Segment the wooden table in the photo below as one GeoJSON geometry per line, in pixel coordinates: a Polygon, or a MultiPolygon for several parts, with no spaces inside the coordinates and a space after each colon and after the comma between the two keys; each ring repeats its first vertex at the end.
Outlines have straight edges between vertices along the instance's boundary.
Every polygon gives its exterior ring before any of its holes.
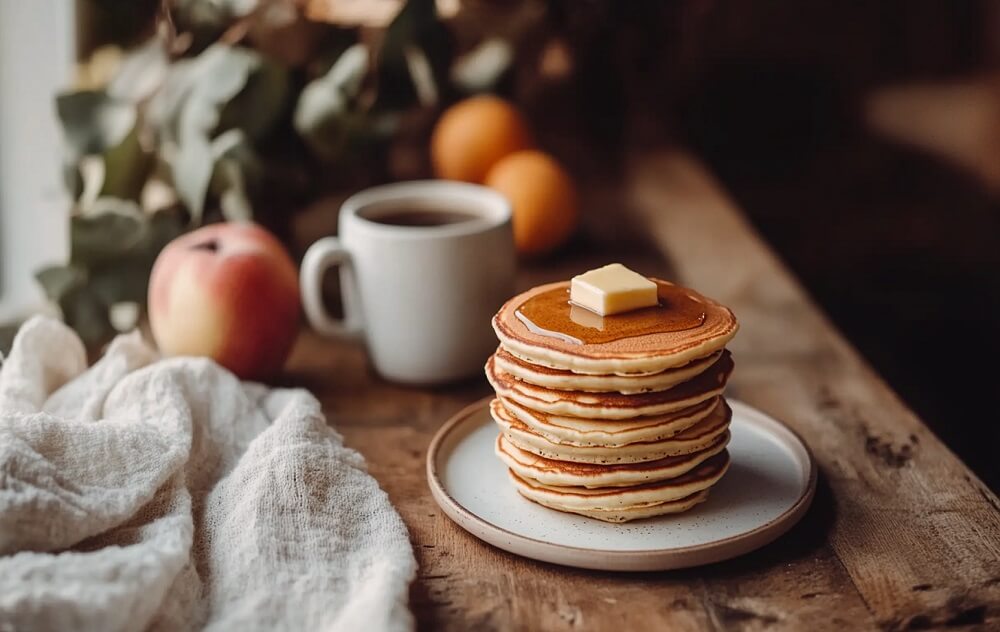
{"type": "Polygon", "coordinates": [[[732,347],[737,363],[729,393],[788,423],[806,439],[818,460],[820,479],[815,503],[803,522],[773,544],[741,558],[702,568],[660,573],[622,574],[569,569],[521,558],[484,544],[450,522],[432,501],[424,476],[425,451],[437,427],[460,408],[490,392],[484,380],[433,390],[404,388],[385,383],[371,374],[360,346],[326,341],[306,332],[301,338],[291,361],[292,379],[318,394],[331,421],[362,454],[408,525],[420,568],[410,596],[420,629],[463,630],[519,629],[542,630],[832,629],[912,629],[957,625],[1000,626],[1000,502],[898,399],[832,326],[697,160],[677,151],[636,156],[622,181],[587,184],[585,236],[577,247],[557,260],[524,268],[519,283],[524,288],[547,280],[564,279],[595,264],[618,260],[690,285],[732,307],[742,324],[732,347]]]}

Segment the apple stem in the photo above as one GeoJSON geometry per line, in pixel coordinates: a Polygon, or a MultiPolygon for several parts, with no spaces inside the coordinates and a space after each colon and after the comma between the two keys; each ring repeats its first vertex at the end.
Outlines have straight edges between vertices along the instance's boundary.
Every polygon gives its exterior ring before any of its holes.
{"type": "Polygon", "coordinates": [[[211,239],[206,241],[202,242],[196,244],[191,247],[192,250],[206,250],[212,252],[218,252],[219,248],[219,242],[215,239],[211,239]]]}

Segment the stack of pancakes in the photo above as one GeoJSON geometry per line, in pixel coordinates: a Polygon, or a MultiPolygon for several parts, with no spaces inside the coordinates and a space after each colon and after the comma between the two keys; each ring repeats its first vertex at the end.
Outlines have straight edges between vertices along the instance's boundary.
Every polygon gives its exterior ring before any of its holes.
{"type": "Polygon", "coordinates": [[[524,497],[548,507],[613,522],[619,522],[684,511],[705,500],[711,487],[724,475],[730,462],[726,449],[731,411],[722,394],[734,363],[725,347],[738,328],[731,310],[686,288],[656,279],[662,304],[642,313],[643,323],[655,322],[648,332],[624,326],[639,316],[630,312],[601,318],[595,324],[603,332],[594,342],[539,327],[519,309],[536,296],[566,290],[566,302],[552,309],[569,309],[569,282],[539,286],[509,300],[492,320],[501,345],[487,363],[485,372],[498,397],[491,402],[491,415],[500,428],[495,451],[508,468],[512,483],[524,497]],[[673,298],[683,299],[689,310],[693,304],[701,312],[696,324],[678,329],[654,326],[657,317],[669,322],[673,298]],[[616,327],[630,335],[617,338],[610,334],[616,327]]]}

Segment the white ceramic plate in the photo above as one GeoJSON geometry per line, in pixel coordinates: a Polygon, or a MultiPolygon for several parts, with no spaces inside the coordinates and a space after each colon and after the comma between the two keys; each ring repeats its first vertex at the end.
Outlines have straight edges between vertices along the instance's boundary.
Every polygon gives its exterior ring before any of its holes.
{"type": "Polygon", "coordinates": [[[741,555],[773,541],[795,524],[806,513],[816,489],[816,468],[810,452],[798,436],[781,423],[741,402],[729,400],[733,413],[729,449],[732,460],[730,470],[712,490],[708,500],[688,512],[621,524],[614,524],[549,509],[522,498],[509,483],[506,468],[493,453],[498,430],[488,414],[488,398],[464,409],[444,424],[431,443],[427,458],[427,478],[434,498],[448,516],[467,531],[496,547],[537,560],[591,569],[631,571],[663,570],[708,564],[741,555]]]}

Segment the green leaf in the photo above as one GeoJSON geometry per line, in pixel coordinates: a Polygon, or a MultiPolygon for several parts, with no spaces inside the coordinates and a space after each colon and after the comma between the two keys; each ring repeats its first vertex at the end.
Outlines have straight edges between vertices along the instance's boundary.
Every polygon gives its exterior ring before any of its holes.
{"type": "Polygon", "coordinates": [[[100,195],[105,179],[105,163],[102,155],[87,155],[80,158],[76,164],[76,170],[81,182],[80,190],[76,202],[77,207],[84,210],[89,209],[100,195]]]}
{"type": "Polygon", "coordinates": [[[153,157],[144,151],[138,139],[138,130],[134,129],[123,139],[120,144],[105,151],[102,157],[104,164],[104,178],[100,191],[100,196],[134,200],[138,201],[140,194],[153,166],[153,157]]]}
{"type": "Polygon", "coordinates": [[[151,99],[146,115],[147,120],[156,131],[162,142],[178,144],[184,135],[196,132],[202,135],[209,135],[218,123],[218,113],[222,105],[236,96],[245,85],[256,56],[252,52],[222,44],[217,44],[210,47],[197,57],[181,60],[172,64],[163,86],[151,99]]]}
{"type": "Polygon", "coordinates": [[[246,134],[242,130],[234,129],[223,133],[212,142],[212,151],[214,162],[211,190],[219,196],[222,213],[228,221],[248,221],[254,216],[249,193],[258,189],[263,179],[263,167],[246,134]]]}
{"type": "Polygon", "coordinates": [[[216,137],[211,144],[212,157],[216,160],[230,158],[248,164],[259,165],[259,161],[249,137],[245,131],[240,129],[230,129],[216,137]]]}
{"type": "Polygon", "coordinates": [[[194,60],[194,69],[190,77],[190,90],[179,113],[178,134],[182,143],[186,136],[195,135],[210,136],[219,124],[220,112],[223,106],[235,98],[246,86],[251,73],[261,65],[261,59],[259,55],[247,49],[217,43],[206,50],[194,60]]]}
{"type": "Polygon", "coordinates": [[[113,305],[123,302],[132,302],[145,304],[151,267],[144,256],[136,256],[123,258],[111,264],[90,270],[87,285],[89,292],[99,299],[109,310],[113,305]]]}
{"type": "Polygon", "coordinates": [[[143,249],[150,264],[168,243],[185,232],[186,227],[182,215],[172,210],[163,210],[148,216],[147,239],[143,249]]]}
{"type": "Polygon", "coordinates": [[[52,301],[57,302],[72,289],[84,285],[87,278],[86,271],[77,266],[71,265],[51,266],[39,270],[35,275],[36,279],[42,287],[48,299],[52,301]]]}
{"type": "Polygon", "coordinates": [[[193,87],[197,74],[197,58],[176,60],[170,67],[163,85],[151,98],[145,111],[145,120],[156,133],[158,142],[166,147],[178,143],[180,113],[193,87]]]}
{"type": "Polygon", "coordinates": [[[167,243],[184,232],[185,227],[181,213],[165,210],[150,215],[141,211],[135,202],[102,198],[97,201],[94,213],[71,217],[71,261],[94,268],[106,264],[114,264],[126,258],[152,263],[159,252],[167,243]]]}
{"type": "Polygon", "coordinates": [[[253,216],[253,209],[248,193],[244,175],[238,164],[233,161],[226,160],[216,165],[215,177],[221,184],[222,190],[219,195],[219,203],[221,211],[227,221],[249,221],[253,216]]]}
{"type": "Polygon", "coordinates": [[[50,299],[59,306],[65,322],[77,332],[88,348],[94,348],[110,339],[114,334],[108,315],[108,306],[88,283],[89,279],[86,271],[78,266],[68,265],[45,268],[37,273],[36,277],[50,299]]]}
{"type": "Polygon", "coordinates": [[[173,0],[170,13],[179,21],[194,28],[203,29],[221,30],[231,25],[234,19],[247,15],[260,5],[260,0],[173,0]]]}
{"type": "Polygon", "coordinates": [[[210,184],[214,166],[210,143],[206,137],[198,135],[189,136],[181,145],[172,160],[172,179],[178,196],[189,212],[191,225],[200,225],[203,215],[206,195],[210,184]]]}
{"type": "Polygon", "coordinates": [[[127,135],[133,130],[136,120],[136,108],[130,103],[112,98],[105,91],[84,91],[59,95],[56,100],[57,112],[62,125],[68,146],[69,160],[75,162],[82,156],[102,153],[121,144],[127,135]]]}
{"type": "Polygon", "coordinates": [[[68,162],[77,166],[67,183],[73,193],[82,197],[81,202],[86,207],[99,195],[137,199],[151,165],[150,157],[144,152],[138,140],[137,111],[133,104],[110,96],[103,90],[65,94],[57,98],[57,109],[63,125],[68,146],[68,162]]]}
{"type": "Polygon", "coordinates": [[[287,75],[284,69],[267,61],[255,51],[216,43],[175,71],[150,106],[150,118],[160,130],[165,142],[177,147],[170,160],[172,178],[180,198],[189,211],[192,223],[199,223],[203,215],[206,198],[215,168],[211,139],[218,133],[231,129],[241,129],[251,140],[268,133],[283,108],[287,92],[287,75]]]}
{"type": "Polygon", "coordinates": [[[448,71],[453,53],[451,34],[438,18],[434,0],[409,0],[403,7],[387,28],[378,57],[378,105],[383,108],[392,109],[407,107],[417,100],[426,103],[430,94],[440,98],[447,83],[448,71]]]}
{"type": "Polygon", "coordinates": [[[49,298],[59,306],[68,325],[75,329],[90,350],[108,341],[115,333],[110,310],[123,303],[145,304],[150,272],[156,257],[164,246],[184,231],[184,221],[179,212],[161,211],[150,215],[138,212],[135,203],[99,197],[91,214],[74,216],[71,220],[72,263],[41,269],[35,276],[49,298]]]}
{"type": "Polygon", "coordinates": [[[167,76],[170,64],[164,41],[158,36],[153,36],[143,44],[132,49],[125,55],[117,72],[106,87],[106,91],[111,97],[133,103],[137,103],[148,98],[161,87],[167,76]]]}
{"type": "Polygon", "coordinates": [[[417,98],[422,106],[429,107],[436,105],[439,99],[438,89],[429,60],[423,49],[417,46],[409,46],[403,49],[408,71],[416,93],[417,98]]]}
{"type": "Polygon", "coordinates": [[[436,29],[439,24],[434,0],[408,0],[387,28],[382,53],[401,57],[405,47],[417,43],[423,35],[436,29]]]}
{"type": "Polygon", "coordinates": [[[70,220],[70,262],[83,266],[91,266],[105,262],[113,262],[128,254],[140,251],[147,238],[148,220],[135,202],[110,198],[99,198],[87,214],[73,215],[70,220]]]}
{"type": "Polygon", "coordinates": [[[495,88],[505,73],[511,68],[514,57],[513,47],[506,40],[499,38],[489,38],[455,61],[450,72],[451,81],[464,93],[475,93],[489,91],[495,88]]]}
{"type": "Polygon", "coordinates": [[[75,330],[87,348],[94,349],[107,342],[114,336],[116,332],[110,321],[108,307],[101,298],[86,286],[80,286],[72,289],[62,296],[58,302],[65,323],[75,330]]]}
{"type": "Polygon", "coordinates": [[[329,159],[338,156],[345,146],[351,129],[358,121],[354,112],[364,79],[369,67],[369,51],[363,44],[355,44],[342,54],[325,75],[314,80],[305,86],[297,103],[293,118],[293,126],[314,151],[329,159]]]}
{"type": "Polygon", "coordinates": [[[289,91],[288,71],[282,66],[257,54],[256,62],[252,65],[244,88],[223,106],[219,116],[218,130],[240,129],[254,140],[259,140],[270,132],[279,116],[284,110],[289,91]]]}

